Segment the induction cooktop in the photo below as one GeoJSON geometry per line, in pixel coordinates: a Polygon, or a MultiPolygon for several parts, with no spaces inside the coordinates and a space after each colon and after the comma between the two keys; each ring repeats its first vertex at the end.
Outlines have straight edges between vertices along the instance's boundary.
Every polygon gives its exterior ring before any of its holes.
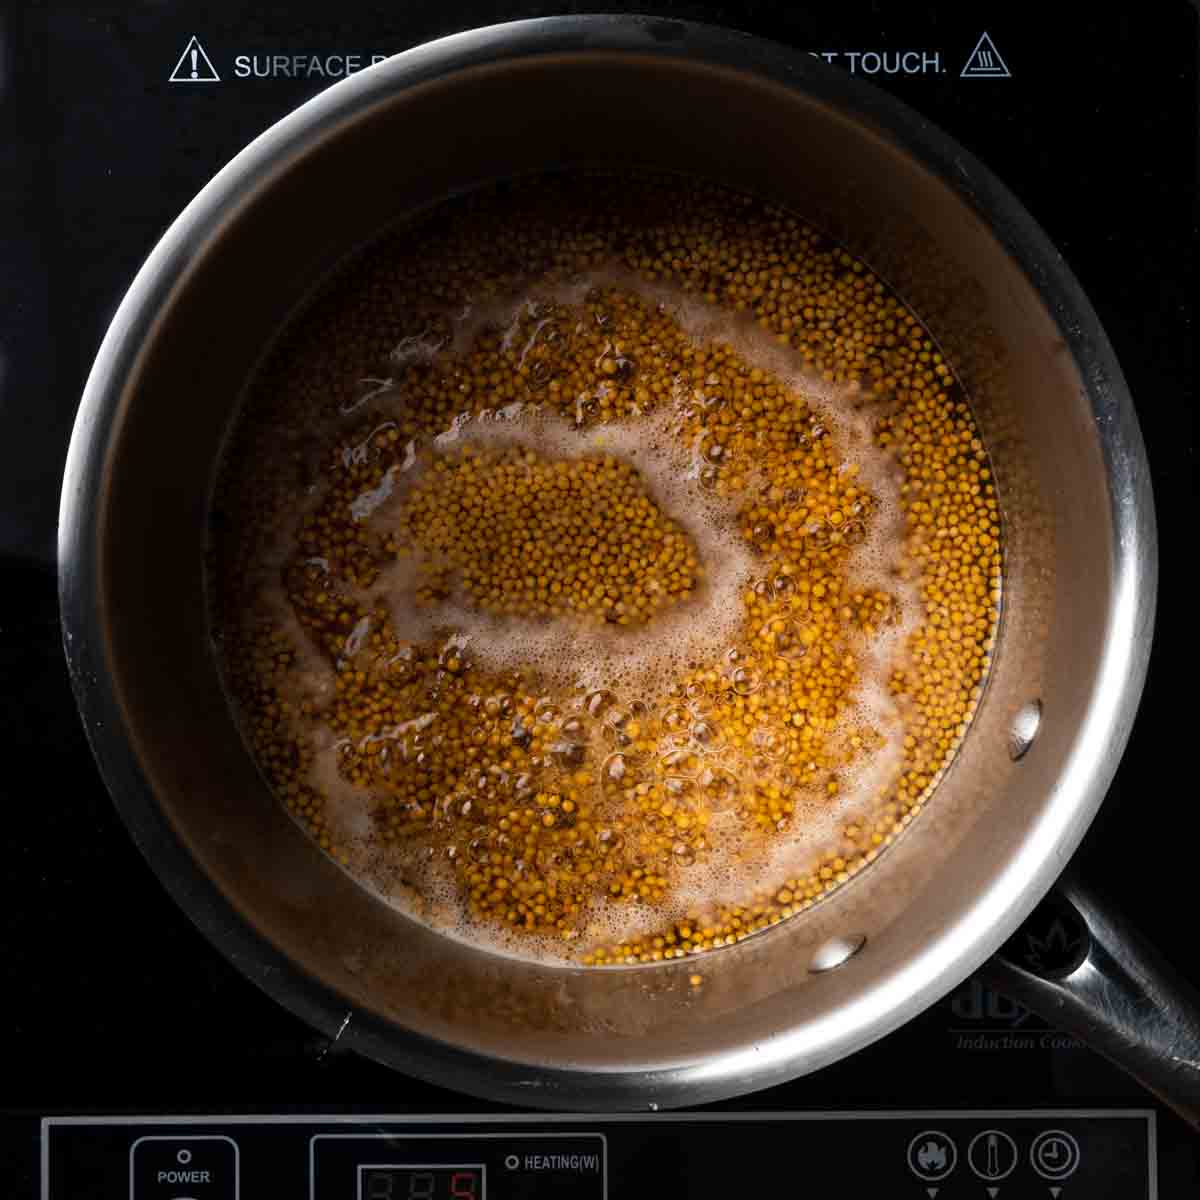
{"type": "MultiPolygon", "coordinates": [[[[904,1028],[837,1065],[769,1091],[687,1113],[560,1115],[512,1110],[439,1089],[351,1055],[277,1006],[221,956],[166,896],[111,807],[76,718],[58,638],[54,551],[59,482],[72,419],[91,360],[125,287],[165,226],[217,168],[264,128],[336,80],[434,36],[507,19],[579,10],[574,6],[444,0],[183,4],[156,0],[78,4],[13,0],[1,15],[0,366],[0,739],[6,750],[4,867],[0,868],[0,987],[5,1035],[0,1090],[0,1194],[16,1197],[356,1197],[365,1200],[481,1200],[485,1196],[792,1195],[811,1187],[899,1197],[1182,1197],[1200,1194],[1200,1153],[1188,1128],[1153,1096],[1075,1040],[973,977],[904,1028]]],[[[907,9],[860,0],[821,5],[744,2],[633,5],[630,9],[727,25],[783,42],[889,90],[962,142],[1010,186],[1060,249],[1096,308],[1123,365],[1148,445],[1162,544],[1159,626],[1144,702],[1114,788],[1075,860],[1081,873],[1158,943],[1187,977],[1200,982],[1200,942],[1179,918],[1181,846],[1200,838],[1200,812],[1177,764],[1194,737],[1188,686],[1195,664],[1191,554],[1195,541],[1195,242],[1197,227],[1197,12],[1182,1],[1104,12],[1098,6],[935,3],[907,9]]]]}

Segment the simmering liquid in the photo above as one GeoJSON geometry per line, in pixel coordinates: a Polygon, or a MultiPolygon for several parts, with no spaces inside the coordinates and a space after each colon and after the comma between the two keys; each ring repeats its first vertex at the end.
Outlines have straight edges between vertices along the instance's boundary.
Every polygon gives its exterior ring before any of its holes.
{"type": "Polygon", "coordinates": [[[325,852],[380,898],[448,933],[506,953],[595,964],[655,961],[727,945],[802,911],[867,867],[921,810],[961,742],[982,692],[1000,611],[1001,527],[989,462],[963,394],[919,320],[864,266],[788,212],[691,179],[590,173],[514,183],[451,201],[396,230],[344,268],[290,325],[253,383],[216,487],[210,572],[215,632],[229,692],[250,748],[274,791],[325,852]]]}

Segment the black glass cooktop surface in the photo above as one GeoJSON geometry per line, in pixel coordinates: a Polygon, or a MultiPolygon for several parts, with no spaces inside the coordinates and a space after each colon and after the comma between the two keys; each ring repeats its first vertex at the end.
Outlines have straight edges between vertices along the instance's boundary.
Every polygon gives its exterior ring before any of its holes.
{"type": "MultiPolygon", "coordinates": [[[[658,1179],[682,1181],[680,1194],[717,1195],[747,1184],[732,1165],[764,1163],[791,1187],[859,1177],[896,1196],[1179,1196],[1200,1195],[1200,1159],[1185,1126],[1143,1089],[1075,1041],[974,979],[883,1041],[814,1076],[710,1109],[697,1121],[523,1123],[505,1110],[412,1080],[343,1052],[271,1002],[210,946],[163,892],[108,801],[76,719],[57,636],[54,566],[57,497],[70,426],[91,360],[123,291],[159,234],[207,178],[258,132],[337,78],[434,36],[496,21],[575,9],[500,3],[230,3],[204,7],[146,0],[121,4],[9,3],[0,15],[0,99],[4,124],[0,293],[0,739],[6,750],[4,867],[0,870],[0,985],[6,1039],[0,1089],[0,1187],[6,1196],[36,1195],[42,1145],[59,1173],[54,1195],[305,1195],[319,1172],[322,1195],[475,1197],[574,1189],[573,1194],[638,1195],[658,1179]],[[92,1115],[190,1118],[144,1126],[38,1125],[41,1118],[92,1115]],[[290,1116],[288,1124],[220,1126],[213,1114],[290,1116]],[[369,1129],[326,1120],[347,1112],[372,1115],[369,1129]],[[890,1113],[856,1124],[800,1116],[890,1113]],[[270,1187],[263,1161],[291,1163],[270,1187]]],[[[1187,919],[1186,846],[1200,838],[1200,815],[1182,763],[1193,733],[1195,481],[1195,241],[1197,226],[1197,13],[1183,2],[1109,12],[1086,5],[934,4],[911,9],[847,0],[835,6],[761,3],[635,6],[748,30],[816,54],[893,92],[962,142],[1007,182],[1061,250],[1098,312],[1130,382],[1150,455],[1163,550],[1157,640],[1144,702],[1115,787],[1077,857],[1080,872],[1129,913],[1189,978],[1200,982],[1200,943],[1187,919]]]]}

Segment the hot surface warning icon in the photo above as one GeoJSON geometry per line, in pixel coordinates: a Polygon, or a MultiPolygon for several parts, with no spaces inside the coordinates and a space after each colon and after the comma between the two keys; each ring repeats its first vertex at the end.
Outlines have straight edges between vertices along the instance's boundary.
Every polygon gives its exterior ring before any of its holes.
{"type": "Polygon", "coordinates": [[[192,36],[169,77],[169,83],[203,83],[220,81],[220,77],[204,49],[196,36],[192,36]]]}
{"type": "Polygon", "coordinates": [[[1001,57],[988,33],[984,31],[960,74],[960,78],[1011,78],[1011,74],[1004,61],[1001,57]]]}

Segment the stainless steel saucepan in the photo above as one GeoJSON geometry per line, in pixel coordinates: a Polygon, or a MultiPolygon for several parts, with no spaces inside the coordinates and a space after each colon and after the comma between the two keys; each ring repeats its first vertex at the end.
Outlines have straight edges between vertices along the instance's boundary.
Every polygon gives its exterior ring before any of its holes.
{"type": "Polygon", "coordinates": [[[594,1109],[695,1104],[761,1088],[829,1064],[899,1027],[987,961],[1019,997],[1126,1065],[1194,1120],[1200,1119],[1200,1021],[1196,1002],[1120,922],[1074,885],[1056,893],[1055,958],[1020,961],[1020,938],[993,958],[1060,875],[1105,795],[1135,714],[1151,640],[1156,580],[1155,522],[1142,438],[1120,370],[1094,312],[1054,247],[1008,191],[971,155],[900,102],[813,59],[729,31],[647,18],[567,17],[485,28],[415,49],[331,87],[257,138],[205,187],[160,240],[122,301],[91,372],[72,439],[61,505],[61,595],[66,651],[89,740],[121,814],[168,890],[237,967],[285,1006],[363,1055],[464,1091],[532,1106],[594,1109]],[[540,967],[450,942],[378,903],[320,855],[267,792],[230,718],[207,635],[201,565],[207,503],[224,434],[265,346],[317,279],[400,215],[484,181],[563,165],[647,166],[702,175],[788,205],[831,234],[888,280],[925,320],[972,397],[1001,488],[1008,551],[1004,616],[990,683],[958,758],[919,818],[874,865],[806,914],[704,960],[704,988],[688,986],[696,961],[600,970],[540,967]]]}

